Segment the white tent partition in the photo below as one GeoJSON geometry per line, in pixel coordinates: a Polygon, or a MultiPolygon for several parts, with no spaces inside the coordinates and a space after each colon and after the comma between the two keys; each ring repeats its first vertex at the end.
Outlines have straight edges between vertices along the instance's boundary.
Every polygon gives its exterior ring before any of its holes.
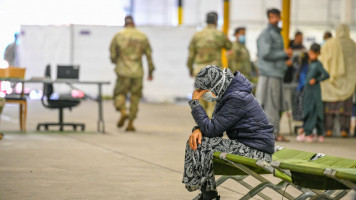
{"type": "MultiPolygon", "coordinates": [[[[113,90],[116,78],[114,71],[114,65],[110,63],[109,54],[109,47],[112,37],[123,27],[105,26],[73,25],[67,26],[40,26],[27,25],[20,27],[22,32],[20,50],[20,59],[21,65],[27,68],[26,78],[43,76],[45,67],[48,63],[52,65],[52,76],[56,78],[56,64],[76,64],[80,65],[80,80],[90,80],[111,81],[110,85],[104,86],[104,95],[112,95],[113,90]]],[[[186,97],[193,91],[193,79],[189,77],[188,70],[186,66],[189,40],[195,32],[195,28],[179,27],[139,27],[139,29],[146,33],[150,40],[153,51],[153,60],[156,67],[154,74],[154,79],[152,82],[144,81],[144,97],[150,101],[160,102],[171,101],[177,97],[186,97]]],[[[81,86],[79,87],[91,95],[95,95],[97,90],[92,86],[81,86]]],[[[144,58],[144,69],[147,74],[147,64],[144,58]]],[[[41,86],[32,86],[40,90],[41,86]]]]}
{"type": "Polygon", "coordinates": [[[27,68],[26,73],[26,78],[43,76],[44,74],[45,66],[48,64],[54,65],[60,63],[70,63],[70,52],[68,51],[70,48],[70,31],[69,26],[22,26],[21,35],[21,41],[19,50],[20,58],[20,65],[27,68]]]}

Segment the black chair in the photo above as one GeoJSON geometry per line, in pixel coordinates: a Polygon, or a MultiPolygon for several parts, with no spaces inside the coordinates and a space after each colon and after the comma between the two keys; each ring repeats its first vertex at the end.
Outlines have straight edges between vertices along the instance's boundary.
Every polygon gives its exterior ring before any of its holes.
{"type": "MultiPolygon", "coordinates": [[[[51,126],[59,126],[59,130],[62,131],[65,126],[72,126],[75,131],[77,127],[81,127],[82,132],[83,131],[85,130],[85,124],[81,123],[64,123],[63,120],[63,109],[65,108],[69,108],[70,110],[74,107],[80,104],[80,99],[69,97],[71,98],[66,98],[52,99],[50,98],[54,91],[52,83],[44,83],[43,91],[43,95],[41,99],[43,106],[50,109],[59,109],[59,122],[57,123],[39,123],[37,126],[37,130],[39,131],[41,126],[43,126],[47,131],[50,125],[51,126]]],[[[45,77],[51,79],[51,72],[50,65],[46,65],[45,77]]]]}

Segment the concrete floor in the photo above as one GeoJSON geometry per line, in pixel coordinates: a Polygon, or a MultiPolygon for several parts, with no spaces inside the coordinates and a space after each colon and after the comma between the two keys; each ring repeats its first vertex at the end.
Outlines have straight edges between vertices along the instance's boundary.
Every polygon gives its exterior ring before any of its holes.
{"type": "MultiPolygon", "coordinates": [[[[114,111],[111,100],[104,102],[104,115],[107,133],[103,134],[96,133],[97,107],[95,102],[86,101],[72,111],[65,112],[65,121],[85,122],[87,126],[87,131],[75,133],[69,132],[59,134],[55,132],[45,133],[35,133],[35,127],[38,122],[57,120],[57,112],[44,109],[39,101],[29,101],[29,107],[27,125],[28,129],[27,133],[18,133],[18,107],[14,105],[7,105],[2,116],[1,129],[6,135],[0,143],[0,199],[8,200],[29,199],[81,199],[85,200],[110,199],[153,199],[192,199],[198,192],[191,193],[187,192],[181,183],[184,157],[184,146],[194,124],[188,105],[142,104],[136,124],[138,131],[134,133],[129,133],[115,127],[119,115],[114,111]]],[[[324,153],[347,158],[356,159],[356,138],[345,139],[339,138],[326,139],[324,143],[297,143],[293,135],[290,143],[276,143],[281,146],[308,151],[324,153]]],[[[228,182],[218,189],[222,199],[237,199],[248,191],[232,182],[228,182]]],[[[282,132],[289,132],[285,117],[282,121],[282,132]]],[[[282,199],[282,196],[267,189],[265,194],[270,193],[276,199],[282,199]]],[[[299,193],[288,186],[287,191],[293,194],[299,193]]],[[[355,192],[350,192],[344,199],[351,199],[355,192]]]]}

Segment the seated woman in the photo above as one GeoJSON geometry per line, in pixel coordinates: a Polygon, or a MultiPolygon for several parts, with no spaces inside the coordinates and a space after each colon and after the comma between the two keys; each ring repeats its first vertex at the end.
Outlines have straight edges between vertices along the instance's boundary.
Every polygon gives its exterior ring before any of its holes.
{"type": "Polygon", "coordinates": [[[218,151],[263,160],[268,162],[272,161],[272,155],[274,152],[274,141],[273,126],[268,120],[263,110],[257,101],[251,93],[252,89],[251,83],[238,71],[233,75],[229,69],[222,70],[217,66],[210,65],[205,67],[197,74],[194,85],[196,89],[193,93],[193,97],[189,104],[192,110],[191,112],[194,119],[197,124],[193,129],[186,146],[183,183],[188,191],[201,190],[200,199],[206,200],[220,199],[216,190],[216,184],[214,176],[212,158],[213,160],[213,152],[218,151]],[[210,101],[217,101],[212,119],[209,119],[205,111],[199,103],[200,98],[210,101]],[[222,137],[225,130],[229,139],[223,139],[222,137]]]}

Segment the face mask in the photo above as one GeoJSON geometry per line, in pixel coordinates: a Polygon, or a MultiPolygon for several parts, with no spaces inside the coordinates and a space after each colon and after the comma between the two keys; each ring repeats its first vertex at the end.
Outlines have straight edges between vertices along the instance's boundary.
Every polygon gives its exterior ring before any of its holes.
{"type": "Polygon", "coordinates": [[[243,44],[245,44],[245,35],[241,35],[238,37],[238,41],[243,44]]]}
{"type": "Polygon", "coordinates": [[[211,91],[222,82],[222,85],[218,93],[216,94],[220,94],[221,91],[224,85],[225,81],[226,68],[225,70],[224,68],[223,72],[223,76],[221,80],[212,88],[211,88],[209,92],[204,93],[202,96],[203,99],[210,102],[214,102],[218,99],[217,95],[215,98],[213,95],[211,91]]]}
{"type": "Polygon", "coordinates": [[[202,98],[206,101],[211,102],[215,102],[217,99],[217,97],[214,97],[211,91],[207,92],[202,95],[202,98]]]}

